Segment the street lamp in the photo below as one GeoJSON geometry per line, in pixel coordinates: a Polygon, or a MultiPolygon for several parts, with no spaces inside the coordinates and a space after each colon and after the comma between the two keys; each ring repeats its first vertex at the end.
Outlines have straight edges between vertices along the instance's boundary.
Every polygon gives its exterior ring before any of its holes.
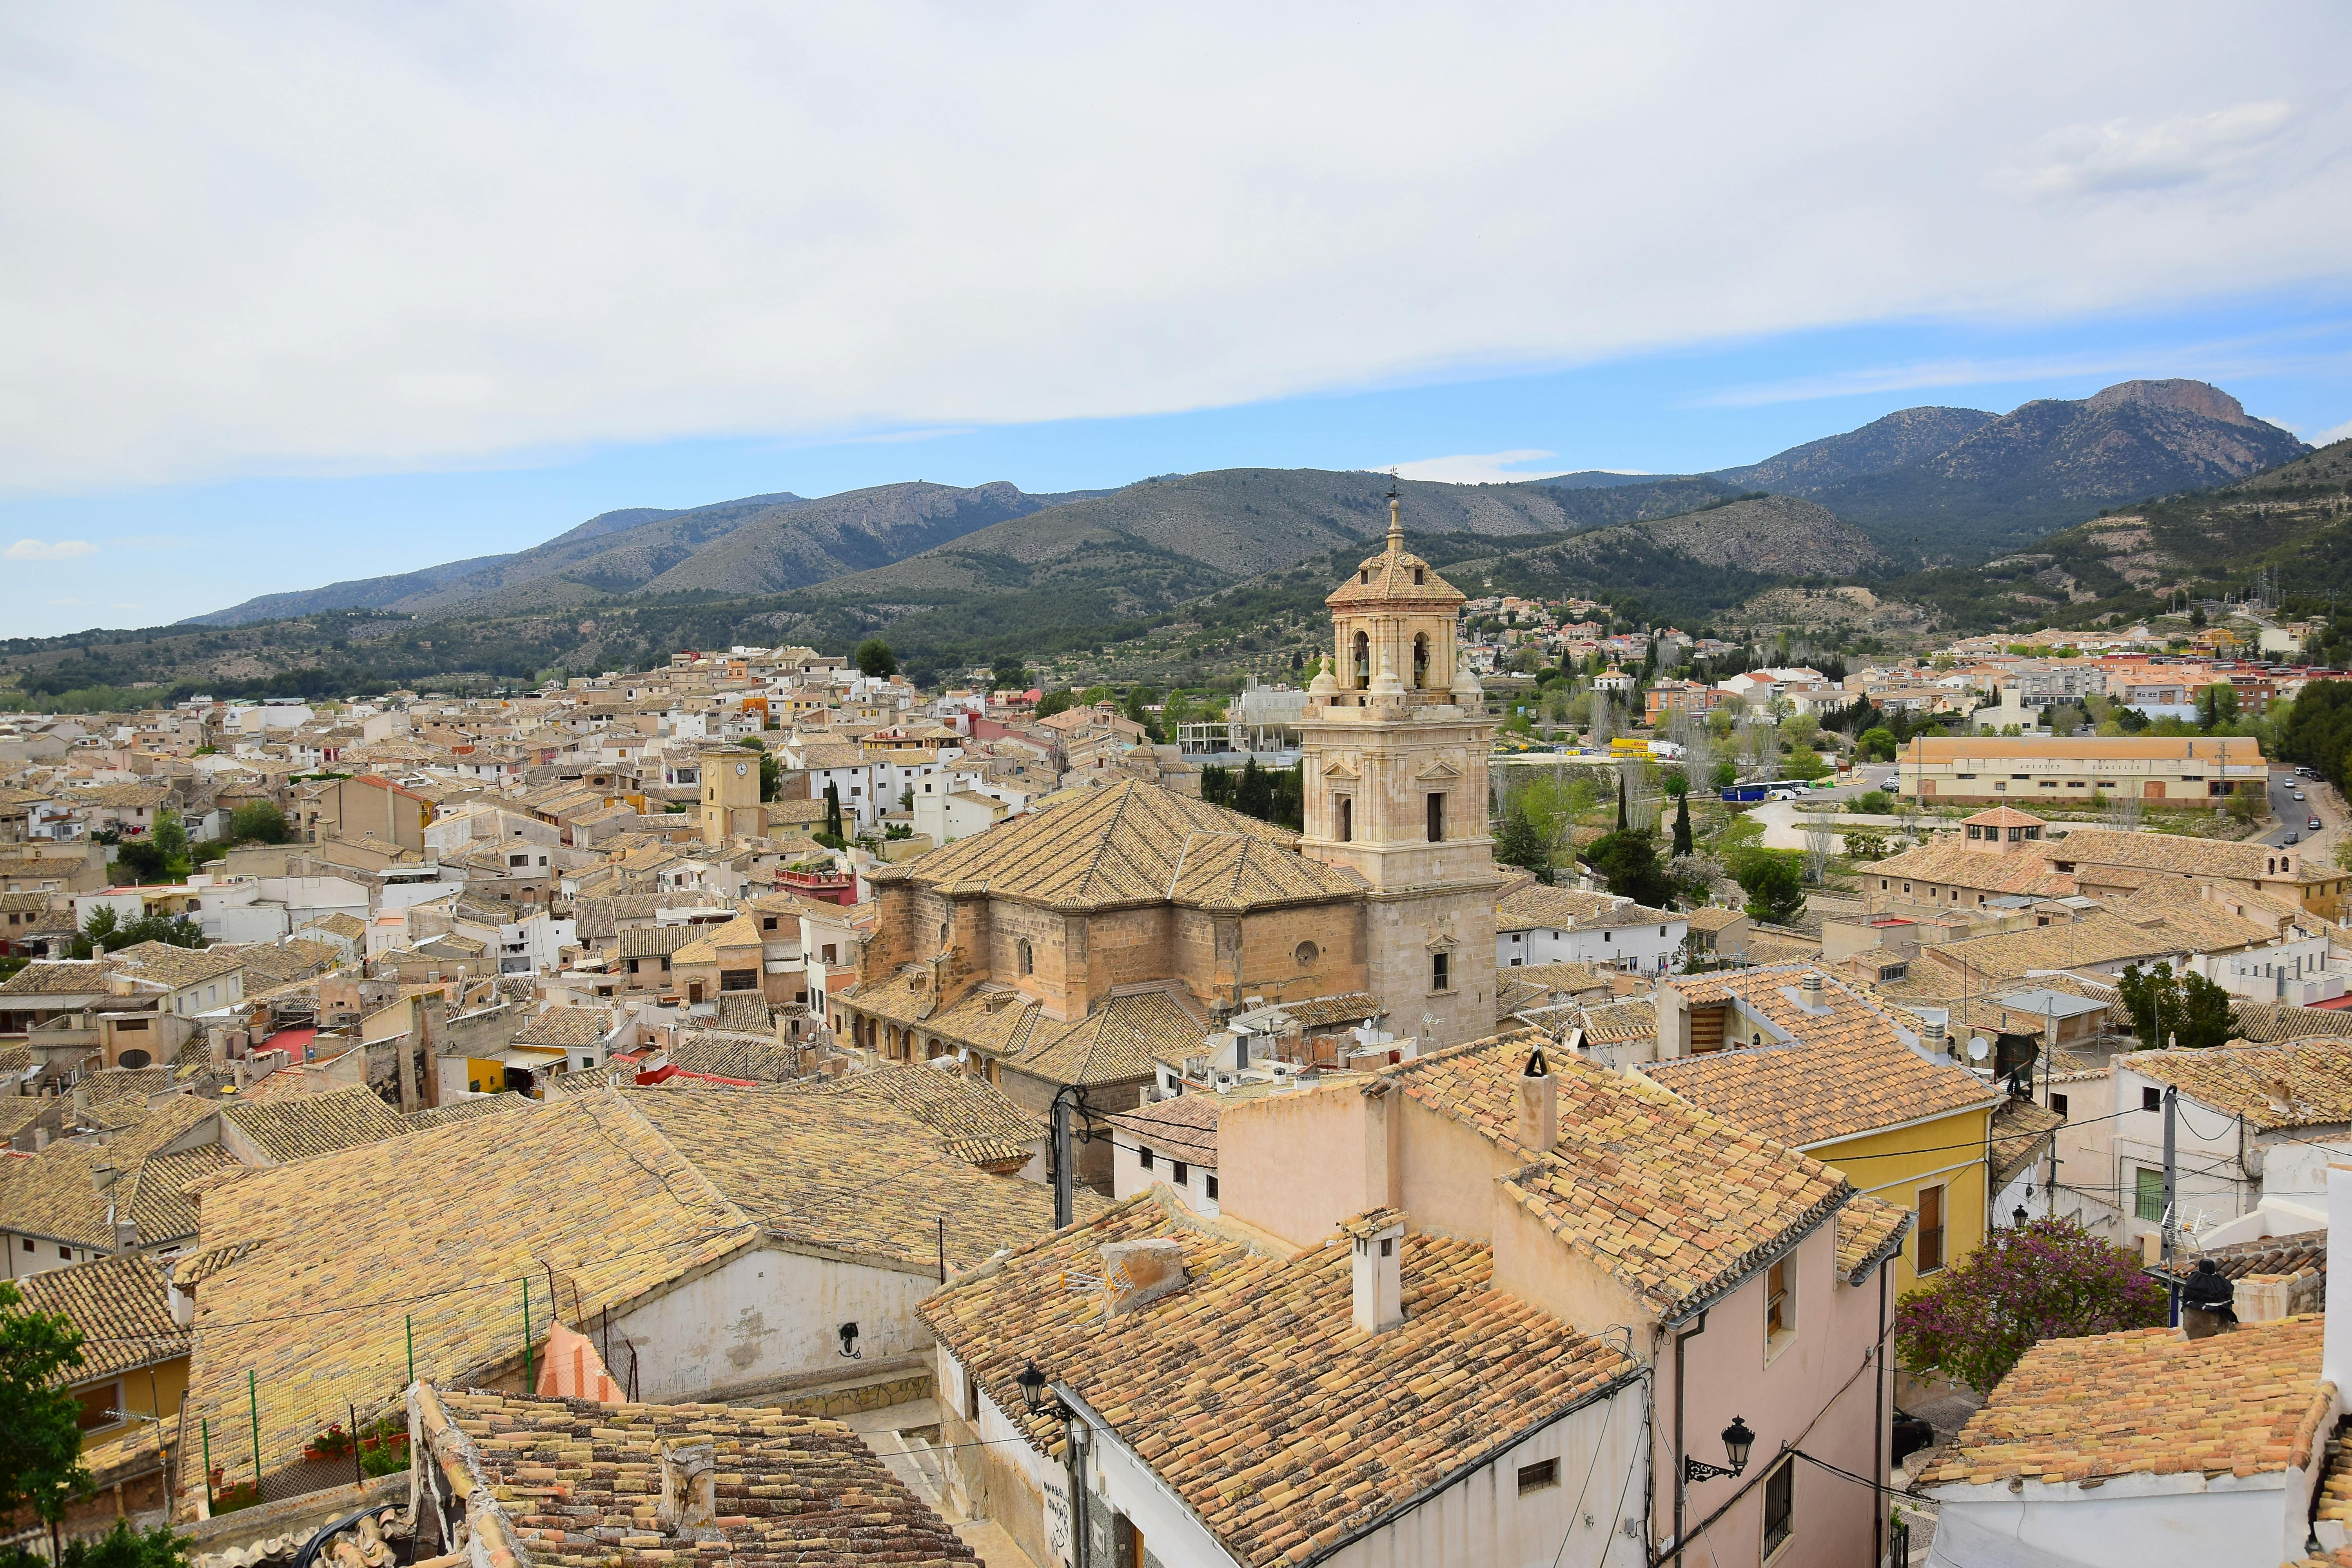
{"type": "Polygon", "coordinates": [[[2021,1203],[2012,1210],[2012,1218],[2015,1228],[2023,1229],[2029,1222],[2029,1212],[2021,1203]]]}
{"type": "Polygon", "coordinates": [[[1730,1464],[1728,1468],[1713,1466],[1686,1457],[1684,1461],[1684,1479],[1686,1484],[1714,1478],[1736,1478],[1744,1472],[1756,1436],[1741,1417],[1736,1415],[1720,1435],[1730,1464]]]}

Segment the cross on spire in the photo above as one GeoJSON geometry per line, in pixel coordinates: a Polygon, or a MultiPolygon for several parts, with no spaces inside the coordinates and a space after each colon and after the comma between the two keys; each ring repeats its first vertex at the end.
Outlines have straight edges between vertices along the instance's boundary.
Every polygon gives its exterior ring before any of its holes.
{"type": "Polygon", "coordinates": [[[1401,503],[1398,484],[1398,468],[1392,468],[1389,471],[1391,482],[1387,494],[1391,513],[1387,540],[1387,550],[1391,554],[1401,553],[1403,548],[1403,533],[1401,519],[1401,503]]]}

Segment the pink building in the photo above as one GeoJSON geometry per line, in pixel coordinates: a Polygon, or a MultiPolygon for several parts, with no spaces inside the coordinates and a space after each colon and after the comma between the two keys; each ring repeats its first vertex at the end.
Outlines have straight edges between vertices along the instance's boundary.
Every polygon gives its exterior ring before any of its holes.
{"type": "Polygon", "coordinates": [[[1654,1390],[1645,1455],[1632,1474],[1654,1559],[1739,1568],[1766,1563],[1879,1562],[1881,1515],[1861,1478],[1886,1473],[1890,1387],[1879,1347],[1892,1308],[1887,1266],[1911,1224],[1908,1211],[1859,1193],[1839,1172],[1626,1078],[1555,1050],[1531,1060],[1540,1037],[1520,1034],[1444,1050],[1357,1080],[1227,1105],[1218,1126],[1223,1215],[1309,1247],[1370,1210],[1400,1210],[1412,1233],[1491,1246],[1493,1288],[1589,1336],[1626,1336],[1654,1390]],[[1738,1417],[1755,1438],[1747,1465],[1732,1475],[1722,1436],[1738,1417]]]}

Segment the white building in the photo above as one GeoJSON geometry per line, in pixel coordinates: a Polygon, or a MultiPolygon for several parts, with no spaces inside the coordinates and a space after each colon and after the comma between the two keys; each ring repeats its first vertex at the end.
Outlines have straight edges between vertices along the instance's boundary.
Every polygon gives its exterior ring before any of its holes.
{"type": "Polygon", "coordinates": [[[1688,928],[1685,916],[1645,907],[1616,895],[1537,884],[1516,891],[1499,902],[1495,912],[1497,969],[1565,962],[1596,963],[1643,973],[1667,973],[1676,964],[1688,928]]]}
{"type": "Polygon", "coordinates": [[[2190,956],[2182,966],[2218,984],[2238,998],[2307,1007],[2345,994],[2347,966],[2340,961],[2330,962],[2327,938],[2297,935],[2267,946],[2225,954],[2190,956]]]}

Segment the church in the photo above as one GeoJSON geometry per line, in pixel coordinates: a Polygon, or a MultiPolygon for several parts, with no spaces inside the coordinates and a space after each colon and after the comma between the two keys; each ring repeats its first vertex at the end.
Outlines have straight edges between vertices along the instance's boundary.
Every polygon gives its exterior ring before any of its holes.
{"type": "Polygon", "coordinates": [[[1024,1104],[1050,1100],[1053,1086],[1079,1083],[1101,1110],[1131,1103],[1156,1063],[1198,1052],[1202,1037],[1251,1005],[1332,998],[1426,1051],[1489,1036],[1495,1027],[1494,868],[1487,808],[1490,734],[1480,686],[1457,654],[1457,612],[1465,596],[1406,548],[1395,496],[1385,545],[1330,595],[1334,660],[1311,684],[1303,726],[1304,833],[1297,833],[1136,780],[1088,791],[915,859],[873,871],[874,922],[856,952],[857,984],[835,998],[835,1026],[858,1046],[899,1061],[954,1055],[1024,1104]]]}

